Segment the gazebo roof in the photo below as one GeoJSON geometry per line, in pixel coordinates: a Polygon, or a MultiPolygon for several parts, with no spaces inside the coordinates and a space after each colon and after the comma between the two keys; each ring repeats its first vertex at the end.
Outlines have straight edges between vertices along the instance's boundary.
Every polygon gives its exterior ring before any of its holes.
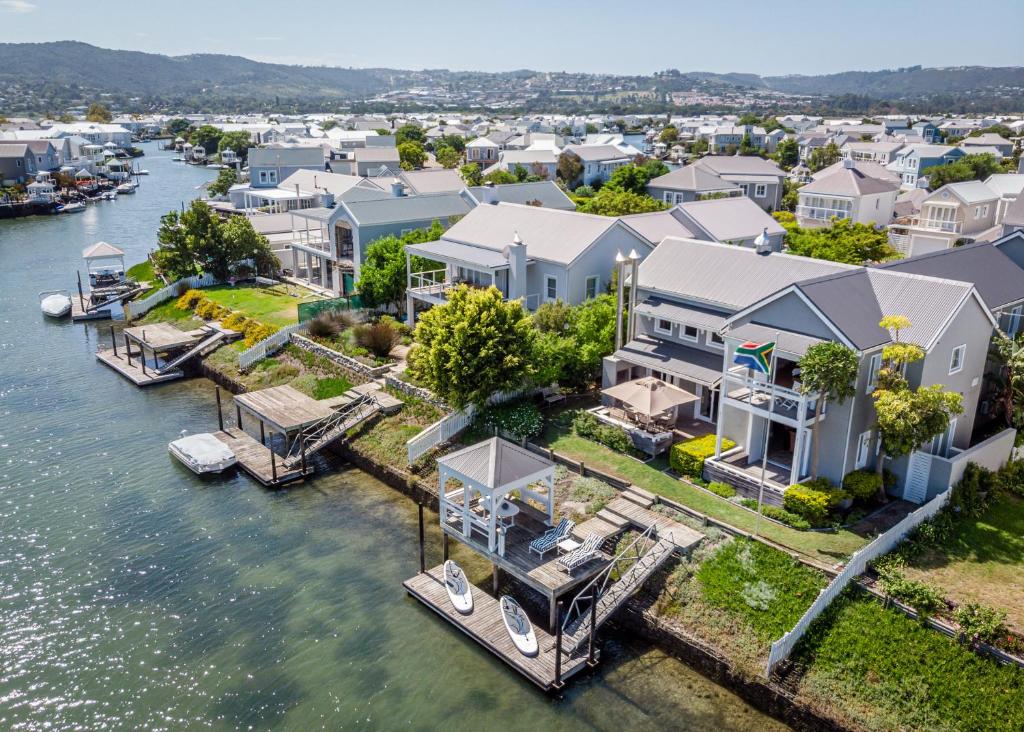
{"type": "Polygon", "coordinates": [[[106,242],[100,241],[84,249],[82,255],[84,259],[115,257],[124,257],[124,252],[118,248],[106,242]]]}
{"type": "Polygon", "coordinates": [[[551,461],[503,439],[494,437],[440,458],[436,461],[454,477],[464,479],[476,487],[490,492],[515,490],[541,478],[555,467],[551,461]]]}

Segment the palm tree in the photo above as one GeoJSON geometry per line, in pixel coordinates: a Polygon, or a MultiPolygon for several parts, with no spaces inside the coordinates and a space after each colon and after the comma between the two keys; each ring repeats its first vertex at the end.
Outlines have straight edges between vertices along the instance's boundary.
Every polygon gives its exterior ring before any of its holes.
{"type": "MultiPolygon", "coordinates": [[[[842,344],[834,342],[823,342],[811,346],[799,361],[801,388],[803,394],[819,393],[819,402],[816,414],[822,414],[828,401],[833,401],[840,404],[855,394],[857,373],[859,365],[855,352],[842,344]]],[[[817,479],[819,454],[818,421],[817,417],[812,424],[812,477],[817,479]]]]}

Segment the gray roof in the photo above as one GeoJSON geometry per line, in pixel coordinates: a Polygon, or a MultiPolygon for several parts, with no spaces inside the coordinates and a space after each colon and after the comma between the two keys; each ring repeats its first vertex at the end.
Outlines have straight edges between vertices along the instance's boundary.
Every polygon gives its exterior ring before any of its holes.
{"type": "Polygon", "coordinates": [[[798,357],[803,356],[810,347],[823,341],[822,339],[812,336],[757,324],[752,322],[749,322],[730,327],[727,332],[727,336],[740,340],[758,343],[775,342],[778,350],[798,357]]]}
{"type": "Polygon", "coordinates": [[[637,313],[683,323],[707,330],[717,331],[721,329],[727,318],[726,314],[708,309],[683,304],[656,297],[648,297],[636,305],[635,312],[637,313]]]}
{"type": "Polygon", "coordinates": [[[756,237],[766,229],[769,235],[780,235],[785,233],[785,229],[750,198],[743,196],[681,203],[678,207],[681,211],[714,239],[721,242],[737,241],[756,237]]]}
{"type": "MultiPolygon", "coordinates": [[[[856,161],[854,166],[856,170],[869,177],[892,182],[898,186],[903,182],[900,174],[890,170],[884,166],[874,162],[868,161],[856,161]]],[[[812,174],[812,180],[817,181],[829,176],[842,169],[845,161],[841,160],[812,174]]]]}
{"type": "Polygon", "coordinates": [[[557,161],[555,151],[548,149],[535,149],[533,150],[504,150],[499,155],[501,163],[508,165],[518,164],[528,166],[534,163],[547,164],[552,164],[557,161]]]}
{"type": "Polygon", "coordinates": [[[657,245],[665,238],[670,236],[684,238],[691,238],[695,237],[695,232],[685,224],[677,207],[667,210],[642,214],[636,214],[620,217],[620,220],[653,245],[657,245]]]}
{"type": "Polygon", "coordinates": [[[955,195],[967,204],[971,204],[990,201],[999,198],[997,194],[983,182],[974,180],[947,184],[934,192],[927,200],[934,200],[947,197],[943,193],[948,192],[955,195]]]}
{"type": "Polygon", "coordinates": [[[437,261],[448,262],[453,260],[490,269],[502,268],[508,266],[508,260],[501,251],[442,239],[436,241],[405,245],[405,249],[409,254],[421,256],[437,261]]]}
{"type": "Polygon", "coordinates": [[[707,156],[697,161],[695,165],[702,166],[719,175],[762,175],[766,176],[785,177],[786,173],[774,162],[755,156],[737,156],[707,156]]]}
{"type": "Polygon", "coordinates": [[[677,343],[639,336],[615,352],[615,356],[635,364],[661,371],[668,371],[693,381],[710,386],[716,386],[721,380],[723,354],[694,348],[677,343]]]}
{"type": "Polygon", "coordinates": [[[455,216],[463,216],[470,213],[471,207],[458,193],[443,193],[412,196],[391,197],[373,200],[345,201],[342,205],[350,212],[352,217],[359,226],[404,222],[427,221],[455,216]]]}
{"type": "Polygon", "coordinates": [[[816,179],[800,189],[800,193],[852,197],[898,191],[899,187],[894,181],[872,177],[855,168],[841,167],[830,175],[816,179]]]}
{"type": "Polygon", "coordinates": [[[0,143],[0,157],[5,158],[21,158],[25,157],[29,149],[27,143],[0,143]]]}
{"type": "Polygon", "coordinates": [[[354,160],[358,163],[398,163],[400,159],[397,147],[377,147],[356,148],[352,151],[354,160]]]}
{"type": "Polygon", "coordinates": [[[450,471],[471,481],[477,486],[493,490],[522,481],[554,469],[554,464],[545,458],[517,445],[497,437],[493,437],[487,440],[438,458],[437,463],[450,471]]]}
{"type": "MultiPolygon", "coordinates": [[[[576,207],[572,200],[552,181],[538,181],[497,185],[493,186],[493,191],[498,201],[506,203],[525,204],[534,201],[539,201],[543,207],[574,211],[576,207]]],[[[485,199],[485,186],[475,186],[468,189],[475,200],[482,203],[485,199]]]]}
{"type": "Polygon", "coordinates": [[[1024,270],[1017,266],[1010,258],[997,248],[988,243],[977,243],[941,250],[880,265],[882,269],[972,283],[987,305],[993,310],[1024,299],[1024,270]]]}
{"type": "Polygon", "coordinates": [[[249,148],[247,161],[250,167],[272,167],[278,165],[289,167],[296,166],[324,170],[326,159],[324,151],[320,146],[301,146],[303,147],[279,148],[249,148]]]}
{"type": "Polygon", "coordinates": [[[430,169],[409,171],[404,171],[397,176],[416,194],[431,193],[454,192],[460,191],[466,186],[458,172],[454,170],[441,168],[430,169]]]}
{"type": "Polygon", "coordinates": [[[279,183],[278,188],[294,192],[297,183],[303,191],[325,191],[339,197],[355,187],[362,187],[384,193],[380,188],[363,178],[358,176],[330,173],[319,170],[303,169],[296,171],[279,183]]]}
{"type": "Polygon", "coordinates": [[[671,237],[661,242],[639,266],[639,283],[642,288],[656,290],[715,305],[733,311],[739,310],[801,280],[848,271],[857,267],[780,253],[760,254],[751,248],[697,240],[671,237]]]}
{"type": "Polygon", "coordinates": [[[729,181],[723,179],[707,168],[696,164],[692,164],[672,171],[649,181],[648,186],[654,188],[661,188],[682,191],[704,192],[738,190],[739,186],[729,181]]]}
{"type": "Polygon", "coordinates": [[[564,152],[571,152],[578,156],[583,162],[600,162],[624,159],[630,159],[631,156],[614,145],[571,145],[564,148],[564,152]]]}

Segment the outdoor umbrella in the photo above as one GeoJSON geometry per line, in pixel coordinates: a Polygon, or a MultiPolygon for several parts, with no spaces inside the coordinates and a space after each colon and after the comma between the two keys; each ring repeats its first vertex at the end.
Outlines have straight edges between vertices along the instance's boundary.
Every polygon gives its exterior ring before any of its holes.
{"type": "Polygon", "coordinates": [[[674,407],[697,401],[699,397],[687,391],[652,377],[645,377],[604,389],[603,393],[628,405],[633,411],[648,418],[661,414],[674,407]]]}

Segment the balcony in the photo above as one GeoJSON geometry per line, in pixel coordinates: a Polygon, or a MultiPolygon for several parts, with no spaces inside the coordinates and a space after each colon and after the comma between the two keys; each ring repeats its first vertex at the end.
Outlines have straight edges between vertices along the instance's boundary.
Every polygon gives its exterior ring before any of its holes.
{"type": "Polygon", "coordinates": [[[891,230],[887,236],[891,247],[904,256],[910,256],[911,248],[911,235],[904,233],[897,233],[891,230]]]}
{"type": "MultiPolygon", "coordinates": [[[[734,366],[726,372],[722,390],[725,394],[727,405],[767,418],[770,412],[772,420],[795,427],[807,426],[819,420],[817,394],[801,394],[798,381],[793,383],[793,388],[751,377],[747,368],[742,366],[734,366]]],[[[819,417],[823,419],[827,415],[823,412],[819,417]]]]}
{"type": "Polygon", "coordinates": [[[963,221],[958,219],[950,220],[918,217],[911,220],[911,225],[917,228],[948,233],[962,233],[963,221]]]}
{"type": "MultiPolygon", "coordinates": [[[[409,277],[409,285],[407,293],[415,299],[434,305],[447,303],[450,291],[462,285],[484,289],[493,285],[489,283],[482,283],[456,278],[450,278],[446,269],[424,271],[411,273],[409,277]]],[[[540,293],[526,295],[523,299],[523,304],[530,311],[536,310],[540,303],[540,293]]]]}
{"type": "Polygon", "coordinates": [[[833,218],[840,219],[850,218],[851,214],[850,210],[798,205],[796,208],[796,217],[821,221],[829,221],[833,218]]]}

